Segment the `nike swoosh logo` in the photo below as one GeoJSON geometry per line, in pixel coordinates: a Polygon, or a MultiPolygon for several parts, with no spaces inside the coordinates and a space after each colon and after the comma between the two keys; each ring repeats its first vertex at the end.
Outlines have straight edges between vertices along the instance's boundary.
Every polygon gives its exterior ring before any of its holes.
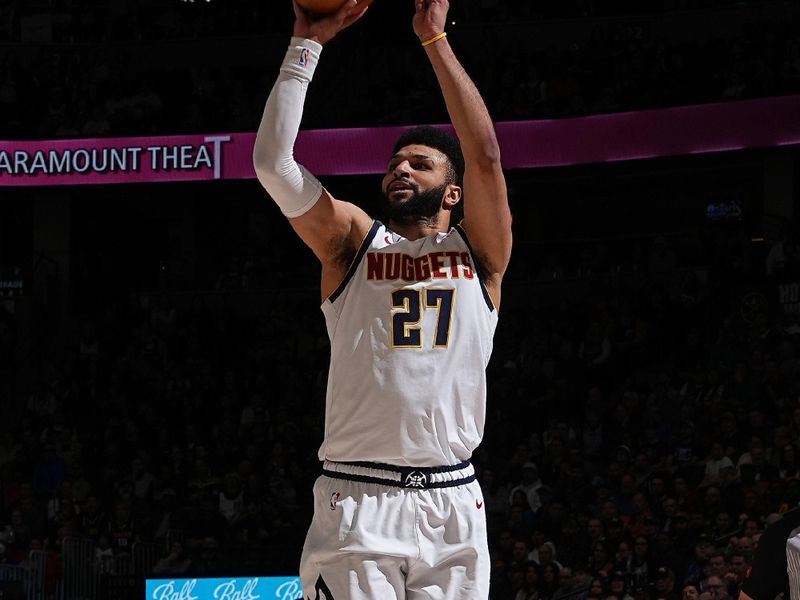
{"type": "Polygon", "coordinates": [[[483,503],[479,501],[476,501],[476,507],[477,509],[481,509],[483,505],[483,503]]]}

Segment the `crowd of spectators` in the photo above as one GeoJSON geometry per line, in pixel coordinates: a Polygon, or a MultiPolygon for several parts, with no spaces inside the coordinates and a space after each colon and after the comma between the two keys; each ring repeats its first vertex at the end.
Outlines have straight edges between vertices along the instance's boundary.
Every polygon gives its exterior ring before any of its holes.
{"type": "MultiPolygon", "coordinates": [[[[492,114],[498,120],[564,117],[794,93],[800,93],[800,29],[796,10],[779,21],[754,13],[751,21],[732,30],[686,39],[652,32],[652,22],[594,20],[591,35],[573,43],[545,44],[536,36],[503,24],[458,25],[451,39],[480,88],[488,92],[492,114]]],[[[0,135],[9,138],[86,137],[255,130],[270,84],[275,75],[291,25],[291,17],[268,20],[278,31],[254,38],[213,38],[202,32],[181,56],[166,31],[152,34],[161,49],[142,58],[143,42],[120,44],[125,34],[113,34],[113,42],[78,44],[13,44],[0,47],[0,107],[7,116],[0,125],[0,135]]],[[[336,41],[326,53],[309,99],[305,125],[330,127],[437,122],[446,118],[438,98],[430,94],[432,73],[421,60],[412,60],[413,43],[409,28],[400,28],[388,7],[376,7],[368,25],[336,41]],[[386,66],[364,69],[365,64],[386,66]]],[[[127,12],[123,21],[133,30],[142,30],[127,12]]],[[[535,2],[505,3],[510,7],[536,6],[535,2]]],[[[237,14],[225,2],[225,15],[237,14]]],[[[245,21],[259,24],[265,19],[252,17],[245,21]]],[[[547,31],[547,20],[533,29],[547,31]]],[[[262,11],[273,3],[257,2],[262,11]]],[[[215,17],[209,22],[224,23],[226,18],[215,17]]]]}
{"type": "MultiPolygon", "coordinates": [[[[97,0],[41,0],[30,2],[15,0],[1,0],[0,5],[0,42],[39,41],[43,38],[48,41],[79,43],[113,40],[134,41],[161,39],[240,36],[249,34],[278,33],[284,31],[292,16],[290,0],[283,2],[260,2],[256,0],[240,0],[234,3],[217,0],[116,0],[112,2],[101,2],[97,0]]],[[[748,5],[757,6],[764,2],[735,0],[654,0],[645,4],[626,0],[575,0],[516,2],[497,0],[460,0],[452,5],[451,14],[454,19],[470,24],[559,19],[591,18],[645,14],[659,14],[680,11],[748,5]]]]}
{"type": "MultiPolygon", "coordinates": [[[[627,263],[614,262],[610,244],[571,245],[573,260],[556,250],[542,256],[531,246],[517,246],[515,260],[534,267],[510,269],[490,373],[486,440],[475,457],[489,522],[493,600],[725,600],[735,598],[763,531],[800,502],[800,327],[795,316],[762,290],[800,279],[800,255],[791,236],[764,252],[735,224],[722,235],[641,238],[627,244],[627,263]],[[753,287],[747,303],[732,284],[753,287]],[[547,284],[548,302],[540,300],[536,289],[547,284]],[[581,295],[565,280],[582,280],[581,295]]],[[[58,558],[65,539],[86,539],[95,547],[96,572],[110,576],[137,544],[156,543],[160,553],[152,574],[203,576],[294,572],[311,512],[310,489],[320,469],[315,455],[322,436],[328,341],[320,316],[314,268],[293,270],[254,251],[230,261],[229,269],[205,273],[212,294],[111,294],[100,302],[73,307],[62,344],[49,344],[40,330],[31,379],[15,382],[18,393],[1,406],[5,427],[0,434],[0,564],[23,564],[33,549],[58,558]],[[242,309],[235,296],[254,289],[262,292],[259,310],[242,309]],[[269,286],[292,279],[292,292],[269,286]]],[[[458,48],[499,119],[557,117],[800,92],[800,38],[794,21],[717,40],[678,42],[653,38],[644,30],[610,21],[599,24],[591,42],[566,49],[540,49],[524,38],[502,45],[502,27],[484,27],[482,45],[458,48]]],[[[30,63],[13,47],[0,48],[0,134],[6,137],[69,137],[255,129],[280,54],[268,57],[269,65],[136,67],[132,45],[42,45],[30,63]]],[[[209,19],[209,6],[190,19],[174,18],[181,6],[119,1],[103,7],[76,1],[54,2],[64,20],[52,30],[57,42],[135,40],[134,32],[157,39],[272,33],[284,37],[290,23],[279,15],[264,29],[271,2],[243,3],[220,19],[209,19]]],[[[440,104],[428,104],[432,83],[416,62],[403,59],[393,69],[361,70],[355,87],[337,81],[335,64],[322,63],[307,112],[312,125],[411,123],[445,119],[440,104]]],[[[456,18],[479,23],[636,13],[643,3],[578,1],[562,3],[475,1],[461,4],[456,18]]],[[[23,335],[11,314],[0,315],[0,377],[14,382],[13,337],[23,335]]],[[[0,35],[16,42],[31,11],[13,0],[0,1],[0,35]]],[[[393,45],[367,33],[349,42],[375,64],[393,64],[393,45]]],[[[648,11],[690,8],[686,0],[664,0],[648,11]]],[[[272,248],[286,248],[289,227],[269,240],[272,248]]],[[[124,273],[103,283],[120,292],[124,273]]]]}
{"type": "MultiPolygon", "coordinates": [[[[593,287],[593,275],[583,275],[590,291],[552,303],[530,303],[531,281],[510,279],[503,294],[507,308],[498,328],[490,373],[486,440],[474,459],[484,491],[493,564],[492,600],[553,599],[587,600],[724,599],[735,597],[762,532],[800,501],[800,429],[798,327],[794,318],[768,303],[752,315],[728,297],[725,278],[764,282],[765,251],[748,261],[715,247],[721,238],[711,236],[688,263],[665,238],[649,239],[637,277],[593,287]],[[696,257],[727,256],[728,263],[704,264],[696,257]],[[704,271],[687,294],[686,274],[704,271]]],[[[39,376],[4,411],[17,426],[4,429],[0,442],[0,562],[23,563],[30,550],[43,548],[57,556],[64,538],[90,539],[96,548],[97,572],[109,575],[136,543],[157,543],[161,555],[152,572],[159,576],[293,573],[310,514],[311,486],[319,471],[316,454],[322,431],[328,343],[318,308],[315,274],[306,273],[295,292],[267,293],[258,313],[233,309],[236,293],[187,296],[139,294],[111,299],[96,310],[83,310],[63,350],[43,349],[39,376]]],[[[777,250],[769,253],[770,283],[797,274],[797,261],[777,250]]]]}

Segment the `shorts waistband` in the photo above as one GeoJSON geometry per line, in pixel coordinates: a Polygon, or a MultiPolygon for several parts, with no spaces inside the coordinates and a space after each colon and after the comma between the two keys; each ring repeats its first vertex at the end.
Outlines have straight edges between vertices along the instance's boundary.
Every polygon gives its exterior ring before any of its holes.
{"type": "Polygon", "coordinates": [[[328,477],[364,483],[372,483],[394,487],[413,489],[432,489],[454,487],[467,484],[475,481],[476,477],[473,466],[467,461],[453,465],[430,467],[403,467],[381,463],[361,462],[335,462],[326,460],[323,465],[322,474],[328,477]]]}

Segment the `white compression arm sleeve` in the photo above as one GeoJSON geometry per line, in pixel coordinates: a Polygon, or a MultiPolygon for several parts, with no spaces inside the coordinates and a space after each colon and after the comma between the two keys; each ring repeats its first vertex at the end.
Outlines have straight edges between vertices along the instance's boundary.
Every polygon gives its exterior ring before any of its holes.
{"type": "Polygon", "coordinates": [[[322,48],[319,43],[303,38],[293,37],[281,67],[279,76],[269,96],[257,134],[253,154],[254,167],[259,181],[287,217],[298,217],[312,208],[320,198],[322,191],[322,184],[301,165],[296,162],[293,155],[293,149],[299,130],[307,88],[313,76],[322,48]]]}

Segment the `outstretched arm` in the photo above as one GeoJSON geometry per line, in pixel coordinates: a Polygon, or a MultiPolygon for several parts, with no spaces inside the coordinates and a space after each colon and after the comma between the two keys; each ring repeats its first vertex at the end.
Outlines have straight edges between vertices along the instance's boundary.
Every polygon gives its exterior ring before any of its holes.
{"type": "MultiPolygon", "coordinates": [[[[511,216],[508,204],[505,180],[501,165],[500,152],[492,120],[478,90],[457,59],[445,36],[424,46],[442,91],[449,115],[461,144],[465,160],[464,189],[465,202],[463,226],[480,263],[487,288],[496,306],[499,306],[501,281],[509,262],[512,243],[511,216]]],[[[448,0],[415,0],[414,30],[422,43],[435,39],[444,33],[449,4],[448,0]]]]}
{"type": "Polygon", "coordinates": [[[324,44],[364,15],[367,3],[360,4],[355,0],[350,0],[335,15],[313,20],[294,2],[296,18],[293,37],[278,78],[270,94],[257,134],[253,156],[254,165],[258,179],[280,208],[302,240],[309,246],[322,263],[322,295],[324,299],[333,292],[344,277],[349,264],[348,259],[369,230],[372,221],[362,210],[352,204],[334,199],[315,177],[294,160],[293,149],[299,130],[306,93],[324,44]]]}

